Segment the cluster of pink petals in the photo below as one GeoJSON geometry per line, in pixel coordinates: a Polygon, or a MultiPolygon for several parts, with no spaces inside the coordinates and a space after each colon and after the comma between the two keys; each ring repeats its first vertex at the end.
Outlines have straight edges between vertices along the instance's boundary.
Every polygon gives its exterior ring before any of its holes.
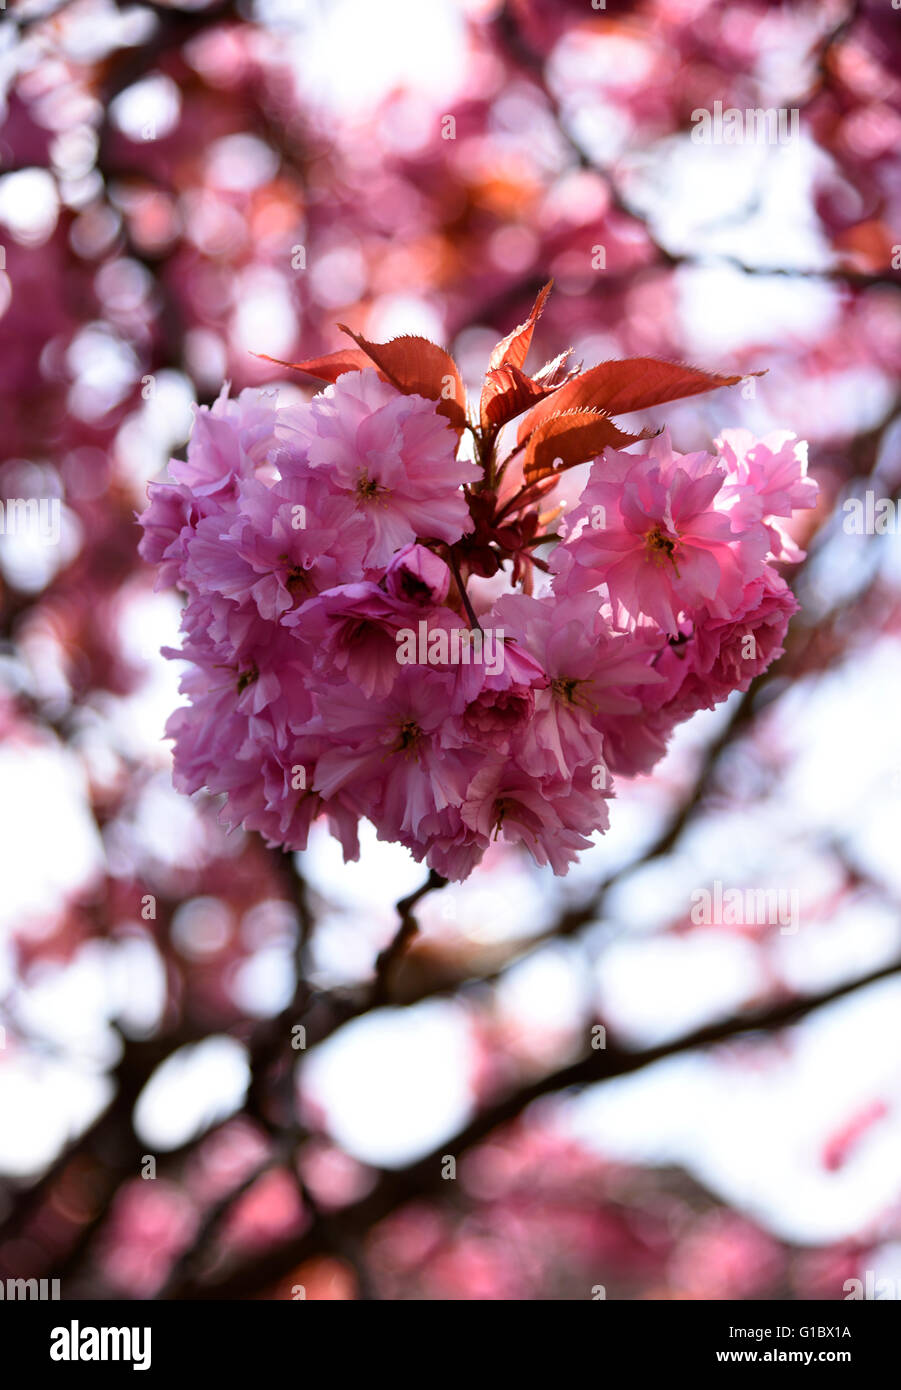
{"type": "Polygon", "coordinates": [[[551,552],[552,584],[538,597],[513,587],[477,614],[485,648],[462,658],[475,633],[448,564],[453,546],[473,528],[466,492],[482,479],[478,465],[460,457],[457,436],[433,401],[397,391],[374,371],[348,372],[307,404],[278,409],[275,392],[248,390],[198,411],[186,461],[170,464],[171,482],[151,485],[140,552],[159,568],[158,584],[184,592],[183,648],[165,653],[191,663],[181,685],[190,702],[169,719],[178,789],[221,794],[227,823],[260,831],[270,843],[301,849],[314,819],[324,815],[348,857],[356,857],[361,817],[447,878],[466,878],[499,834],[560,874],[606,825],[614,776],[647,772],[662,755],[675,723],[743,688],[779,654],[795,600],[771,561],[798,556],[778,520],[816,501],[801,445],[784,435],[758,442],[738,430],[718,441],[718,455],[674,453],[664,434],[643,455],[607,451],[594,464],[566,536],[551,552]],[[400,660],[403,633],[425,635],[430,655],[400,660]]]}
{"type": "MultiPolygon", "coordinates": [[[[590,591],[608,603],[618,629],[664,637],[652,666],[664,682],[644,692],[644,734],[657,733],[664,742],[674,726],[701,708],[712,708],[735,690],[746,691],[753,679],[781,654],[788,623],[799,604],[771,562],[804,558],[779,521],[816,504],[817,484],[807,476],[806,445],[785,432],[757,441],[745,430],[725,431],[717,443],[718,454],[675,454],[666,432],[657,437],[643,456],[608,451],[594,465],[572,517],[570,539],[553,555],[554,589],[561,597],[590,591]]],[[[624,766],[611,756],[616,771],[646,770],[636,743],[629,743],[624,766]]]]}

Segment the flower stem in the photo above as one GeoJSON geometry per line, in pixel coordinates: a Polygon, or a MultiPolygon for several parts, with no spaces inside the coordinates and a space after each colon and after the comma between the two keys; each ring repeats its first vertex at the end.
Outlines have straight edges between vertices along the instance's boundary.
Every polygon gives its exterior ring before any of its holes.
{"type": "Polygon", "coordinates": [[[452,548],[448,548],[448,561],[456,583],[472,629],[482,630],[474,611],[461,575],[459,564],[452,548]]]}

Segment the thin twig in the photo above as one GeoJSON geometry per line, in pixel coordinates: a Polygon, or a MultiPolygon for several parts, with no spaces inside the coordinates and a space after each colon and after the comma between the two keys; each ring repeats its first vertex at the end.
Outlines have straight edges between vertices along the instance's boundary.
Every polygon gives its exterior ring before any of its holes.
{"type": "Polygon", "coordinates": [[[400,919],[400,925],[390,944],[382,950],[376,961],[375,978],[369,1007],[376,1007],[386,1002],[391,975],[394,965],[418,931],[418,923],[412,910],[424,896],[433,890],[445,887],[448,880],[434,870],[430,870],[428,878],[419,888],[396,904],[400,919]]]}

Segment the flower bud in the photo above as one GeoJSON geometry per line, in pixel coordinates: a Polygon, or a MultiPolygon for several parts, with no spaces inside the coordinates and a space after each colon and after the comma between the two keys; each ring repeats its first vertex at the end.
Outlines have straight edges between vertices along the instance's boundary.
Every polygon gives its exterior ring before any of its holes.
{"type": "Polygon", "coordinates": [[[390,562],[386,574],[387,591],[394,597],[427,606],[441,604],[448,594],[450,581],[450,570],[444,561],[424,546],[411,542],[396,553],[390,562]]]}

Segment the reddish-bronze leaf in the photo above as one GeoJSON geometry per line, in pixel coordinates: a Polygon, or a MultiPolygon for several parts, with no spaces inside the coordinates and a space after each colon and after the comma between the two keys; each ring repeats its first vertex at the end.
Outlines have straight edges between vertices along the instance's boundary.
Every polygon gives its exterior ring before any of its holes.
{"type": "Polygon", "coordinates": [[[294,370],[303,372],[319,380],[334,383],[342,373],[374,368],[375,364],[363,350],[355,348],[346,348],[325,355],[321,357],[293,363],[272,357],[266,354],[252,354],[261,359],[294,370]]]}
{"type": "Polygon", "coordinates": [[[530,346],[533,332],[553,285],[552,279],[541,290],[527,319],[496,345],[491,354],[489,361],[489,371],[504,366],[522,368],[530,346]]]}
{"type": "Polygon", "coordinates": [[[482,429],[496,430],[557,388],[540,384],[513,365],[490,369],[486,374],[480,401],[480,421],[482,429]]]}
{"type": "Polygon", "coordinates": [[[438,411],[447,418],[459,435],[465,426],[465,390],[457,367],[451,356],[441,347],[422,337],[410,335],[396,338],[386,343],[372,343],[339,323],[340,328],[354,340],[362,351],[390,382],[406,394],[417,394],[435,401],[438,411]]]}
{"type": "Polygon", "coordinates": [[[573,367],[566,366],[567,362],[572,352],[572,348],[568,348],[533,374],[533,381],[547,387],[555,389],[579,374],[581,370],[581,363],[573,367]]]}
{"type": "Polygon", "coordinates": [[[582,373],[560,387],[553,396],[537,404],[520,423],[517,442],[522,443],[531,431],[551,414],[565,409],[601,409],[611,415],[626,413],[737,383],[745,378],[741,375],[720,375],[689,366],[648,357],[642,357],[602,363],[582,373]]]}
{"type": "Polygon", "coordinates": [[[571,409],[552,416],[542,421],[530,436],[526,449],[523,466],[524,482],[531,484],[593,458],[608,446],[622,448],[651,436],[655,431],[645,430],[638,435],[632,435],[619,430],[603,412],[571,409]]]}

